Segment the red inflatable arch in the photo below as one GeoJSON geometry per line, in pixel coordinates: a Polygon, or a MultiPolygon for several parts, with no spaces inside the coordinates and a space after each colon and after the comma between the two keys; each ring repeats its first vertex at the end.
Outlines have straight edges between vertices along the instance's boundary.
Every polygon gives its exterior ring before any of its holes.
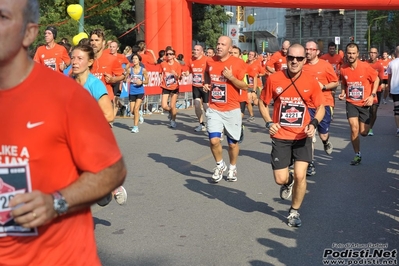
{"type": "Polygon", "coordinates": [[[183,53],[186,58],[191,55],[192,37],[191,2],[195,2],[205,4],[215,4],[222,5],[267,7],[282,8],[331,9],[385,10],[390,10],[399,9],[399,0],[337,0],[333,1],[329,0],[273,0],[267,1],[263,0],[197,0],[193,1],[183,0],[147,0],[145,6],[145,39],[148,47],[154,50],[156,53],[170,44],[178,53],[183,53]]]}

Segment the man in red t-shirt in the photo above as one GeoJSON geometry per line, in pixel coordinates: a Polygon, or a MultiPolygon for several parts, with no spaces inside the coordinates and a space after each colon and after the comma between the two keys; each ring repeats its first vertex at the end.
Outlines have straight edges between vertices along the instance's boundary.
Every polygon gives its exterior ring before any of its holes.
{"type": "Polygon", "coordinates": [[[147,49],[146,44],[143,42],[139,42],[138,45],[139,49],[138,53],[141,57],[142,58],[141,63],[142,63],[146,66],[149,65],[153,65],[157,64],[157,59],[153,50],[147,49]]]}
{"type": "Polygon", "coordinates": [[[206,80],[203,91],[210,92],[209,108],[206,113],[208,124],[208,131],[210,142],[210,147],[216,163],[212,177],[213,182],[218,182],[223,179],[223,173],[227,170],[227,166],[223,159],[222,150],[222,145],[220,140],[223,130],[225,131],[229,147],[229,154],[230,164],[227,177],[227,181],[233,182],[237,180],[237,169],[236,165],[239,152],[238,142],[240,138],[242,130],[242,120],[240,106],[240,90],[247,90],[247,85],[243,80],[245,75],[246,67],[244,61],[231,55],[232,45],[232,40],[227,36],[220,36],[217,43],[216,56],[210,61],[208,61],[206,80]]]}
{"type": "Polygon", "coordinates": [[[270,73],[275,73],[275,72],[284,70],[287,68],[287,64],[286,57],[288,48],[290,45],[290,41],[286,40],[285,40],[282,45],[281,51],[278,51],[273,54],[270,59],[267,63],[266,68],[270,73]]]}
{"type": "Polygon", "coordinates": [[[246,120],[249,122],[253,122],[255,121],[253,109],[253,105],[258,105],[258,97],[257,92],[261,90],[258,89],[261,87],[261,82],[259,76],[260,75],[262,74],[261,65],[260,61],[255,57],[256,53],[253,51],[249,51],[248,56],[247,63],[246,61],[247,68],[246,75],[247,73],[248,81],[248,101],[247,108],[248,106],[248,110],[250,117],[246,120]]]}
{"type": "Polygon", "coordinates": [[[124,70],[116,57],[108,53],[104,53],[105,43],[105,37],[103,29],[94,29],[90,34],[90,44],[94,50],[95,56],[95,61],[94,61],[91,69],[91,73],[101,80],[105,85],[107,89],[108,95],[113,104],[114,111],[114,115],[117,110],[117,105],[114,101],[114,93],[113,89],[112,84],[117,83],[121,81],[125,78],[125,74],[124,70]]]}
{"type": "Polygon", "coordinates": [[[379,83],[378,73],[371,67],[369,63],[360,61],[359,56],[359,49],[356,43],[349,43],[346,47],[346,52],[347,64],[343,65],[341,69],[341,92],[339,96],[340,101],[346,99],[346,112],[351,131],[351,140],[355,155],[354,159],[349,163],[352,165],[356,165],[360,164],[362,157],[361,158],[359,133],[363,136],[367,136],[369,130],[370,114],[369,108],[376,99],[375,98],[379,83]]]}
{"type": "Polygon", "coordinates": [[[52,69],[52,70],[62,72],[70,63],[70,58],[67,51],[64,46],[57,44],[55,41],[57,34],[57,29],[52,26],[48,26],[45,31],[44,35],[46,44],[38,48],[34,56],[33,60],[52,69]]]}
{"type": "Polygon", "coordinates": [[[7,37],[0,40],[2,49],[0,59],[0,112],[4,114],[15,107],[15,102],[20,103],[11,116],[7,115],[0,116],[0,125],[8,125],[0,130],[0,145],[1,149],[0,164],[1,172],[0,197],[2,201],[2,212],[0,218],[0,265],[101,265],[97,252],[91,209],[91,205],[123,183],[126,175],[125,165],[114,136],[98,104],[84,88],[72,79],[59,74],[31,60],[27,50],[37,36],[39,15],[39,4],[37,0],[1,1],[1,7],[13,21],[13,23],[2,23],[1,32],[7,32],[7,37]],[[62,89],[54,89],[55,85],[62,85],[62,89]]]}
{"type": "Polygon", "coordinates": [[[207,64],[207,60],[210,59],[204,55],[204,51],[202,45],[195,45],[193,51],[193,56],[190,60],[189,65],[189,70],[183,73],[186,77],[190,72],[192,75],[192,93],[194,101],[195,113],[198,119],[199,124],[194,130],[198,132],[201,131],[206,131],[206,127],[203,118],[203,109],[206,113],[208,107],[209,97],[209,92],[205,92],[203,89],[204,83],[204,76],[207,64]],[[200,105],[202,101],[202,106],[200,105]]]}
{"type": "Polygon", "coordinates": [[[305,62],[305,48],[299,44],[295,44],[290,46],[287,52],[287,70],[280,71],[270,76],[267,80],[266,86],[262,91],[259,103],[259,109],[272,139],[272,145],[271,160],[275,182],[281,186],[280,191],[280,198],[287,199],[292,195],[292,200],[287,223],[290,226],[297,227],[301,226],[301,221],[298,210],[302,204],[306,191],[306,170],[312,159],[312,139],[319,123],[323,118],[325,113],[324,102],[324,98],[318,82],[310,73],[302,71],[303,66],[305,62]],[[273,119],[270,115],[268,106],[273,99],[274,104],[273,119]],[[316,110],[312,120],[308,110],[312,105],[316,110]],[[289,172],[288,167],[294,159],[294,173],[289,172]]]}
{"type": "MultiPolygon", "coordinates": [[[[324,147],[325,152],[329,155],[333,152],[333,146],[329,139],[329,130],[332,119],[332,114],[334,106],[334,100],[331,91],[334,91],[339,84],[337,76],[331,64],[322,59],[318,58],[319,49],[317,43],[313,41],[306,42],[305,52],[307,61],[302,70],[311,74],[317,81],[325,99],[325,114],[322,120],[317,127],[317,131],[324,147]]],[[[309,164],[307,174],[310,176],[316,174],[315,166],[312,158],[312,162],[309,164]]],[[[310,103],[309,110],[312,119],[313,118],[316,110],[314,106],[310,103]]],[[[314,158],[314,142],[316,142],[316,138],[313,138],[312,155],[314,158]]]]}
{"type": "Polygon", "coordinates": [[[373,128],[374,125],[377,117],[377,113],[379,105],[381,101],[382,95],[382,86],[381,82],[383,79],[385,70],[380,60],[378,60],[378,49],[374,47],[371,47],[369,53],[369,57],[371,58],[367,61],[371,66],[373,68],[377,71],[379,79],[380,79],[380,84],[376,93],[377,97],[373,103],[373,104],[370,109],[370,120],[368,136],[372,136],[374,135],[373,128]]]}
{"type": "Polygon", "coordinates": [[[383,104],[387,104],[387,99],[390,91],[388,81],[388,76],[387,69],[390,61],[391,61],[388,56],[388,52],[384,51],[382,55],[382,59],[379,60],[382,65],[384,69],[384,72],[382,77],[378,77],[380,78],[381,87],[383,92],[382,99],[383,104]]]}

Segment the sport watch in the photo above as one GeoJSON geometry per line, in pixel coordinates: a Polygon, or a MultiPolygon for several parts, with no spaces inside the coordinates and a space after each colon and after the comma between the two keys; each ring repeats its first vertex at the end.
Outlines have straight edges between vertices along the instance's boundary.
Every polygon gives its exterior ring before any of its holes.
{"type": "Polygon", "coordinates": [[[53,199],[53,206],[58,215],[62,215],[67,213],[66,212],[68,211],[68,204],[65,199],[59,191],[55,191],[57,192],[52,193],[53,199]]]}
{"type": "Polygon", "coordinates": [[[270,128],[273,124],[273,122],[272,121],[266,122],[265,128],[266,127],[267,129],[271,129],[270,128]]]}
{"type": "Polygon", "coordinates": [[[376,97],[376,94],[374,93],[371,94],[372,97],[376,97]]]}
{"type": "Polygon", "coordinates": [[[323,85],[322,91],[323,91],[327,90],[326,85],[323,85]]]}

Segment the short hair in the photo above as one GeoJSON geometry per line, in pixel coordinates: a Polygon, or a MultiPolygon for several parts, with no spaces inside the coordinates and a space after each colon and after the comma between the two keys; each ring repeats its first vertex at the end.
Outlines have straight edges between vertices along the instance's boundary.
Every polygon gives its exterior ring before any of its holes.
{"type": "Polygon", "coordinates": [[[105,34],[104,30],[100,29],[95,29],[91,31],[90,34],[90,38],[92,35],[96,35],[100,37],[104,40],[105,40],[105,34]]]}
{"type": "Polygon", "coordinates": [[[336,45],[335,42],[329,42],[328,45],[328,47],[334,47],[335,49],[336,45]]]}
{"type": "Polygon", "coordinates": [[[39,20],[40,15],[39,10],[40,10],[39,5],[39,1],[37,0],[27,0],[27,2],[23,10],[23,16],[25,27],[27,23],[33,23],[37,24],[39,20]]]}
{"type": "Polygon", "coordinates": [[[138,51],[145,51],[143,50],[147,47],[146,46],[145,42],[142,41],[138,43],[138,47],[141,49],[138,51]]]}
{"type": "Polygon", "coordinates": [[[239,51],[239,55],[241,55],[241,53],[242,53],[240,48],[238,46],[234,45],[233,44],[232,49],[237,49],[239,51]]]}
{"type": "MultiPolygon", "coordinates": [[[[73,48],[72,53],[75,50],[80,50],[86,53],[87,53],[87,54],[89,58],[89,60],[94,60],[95,56],[93,48],[89,45],[83,44],[79,44],[73,48]]],[[[90,69],[93,67],[91,66],[88,68],[90,69]]]]}
{"type": "Polygon", "coordinates": [[[164,51],[166,50],[161,50],[158,52],[159,58],[160,58],[164,57],[166,52],[164,51]]]}
{"type": "Polygon", "coordinates": [[[355,43],[348,43],[346,46],[345,51],[347,51],[349,47],[350,48],[355,48],[356,47],[358,52],[359,52],[359,48],[357,44],[355,43]]]}
{"type": "Polygon", "coordinates": [[[295,44],[290,45],[287,51],[287,56],[288,54],[290,50],[290,49],[295,48],[299,48],[303,49],[304,56],[305,54],[305,49],[302,45],[298,43],[293,43],[295,44]]]}
{"type": "Polygon", "coordinates": [[[90,45],[90,40],[88,38],[84,38],[80,40],[78,44],[79,45],[84,45],[82,44],[86,45],[90,45]]]}
{"type": "Polygon", "coordinates": [[[138,45],[134,45],[132,48],[132,52],[133,54],[137,54],[140,50],[140,47],[138,45]]]}
{"type": "Polygon", "coordinates": [[[183,60],[184,58],[183,54],[178,54],[177,59],[178,60],[183,60]]]}

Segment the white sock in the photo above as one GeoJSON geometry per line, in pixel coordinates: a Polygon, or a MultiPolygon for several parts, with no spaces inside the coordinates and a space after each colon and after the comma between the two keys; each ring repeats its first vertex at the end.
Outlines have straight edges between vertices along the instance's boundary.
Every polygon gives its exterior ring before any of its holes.
{"type": "Polygon", "coordinates": [[[236,169],[236,165],[234,165],[230,164],[229,169],[231,170],[235,170],[236,169]]]}

